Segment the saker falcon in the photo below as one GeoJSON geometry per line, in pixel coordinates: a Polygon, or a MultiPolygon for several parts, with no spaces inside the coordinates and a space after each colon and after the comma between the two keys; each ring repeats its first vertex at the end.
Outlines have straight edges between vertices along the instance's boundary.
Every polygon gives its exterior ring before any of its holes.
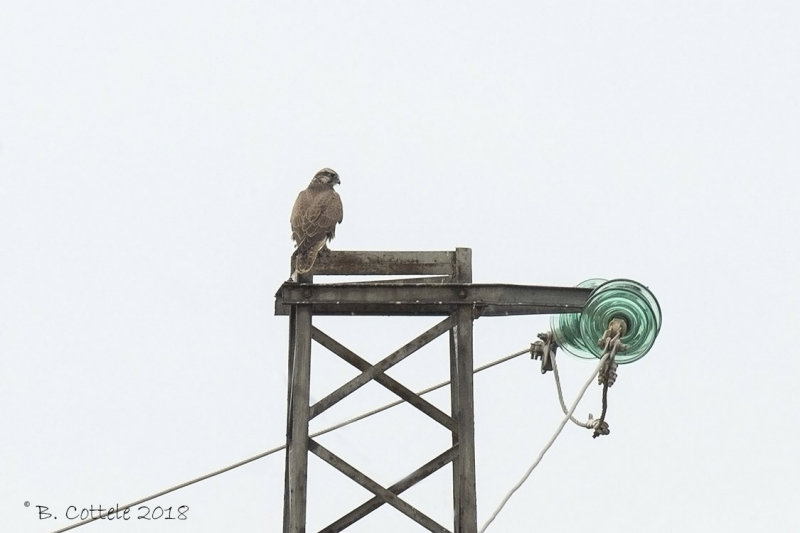
{"type": "Polygon", "coordinates": [[[334,238],[336,225],[343,220],[343,211],[341,199],[333,187],[340,182],[339,175],[333,170],[326,167],[317,172],[306,189],[300,192],[293,207],[290,220],[292,231],[292,237],[296,244],[296,249],[293,255],[295,259],[295,274],[303,274],[309,272],[313,266],[319,251],[326,247],[327,242],[334,238]]]}

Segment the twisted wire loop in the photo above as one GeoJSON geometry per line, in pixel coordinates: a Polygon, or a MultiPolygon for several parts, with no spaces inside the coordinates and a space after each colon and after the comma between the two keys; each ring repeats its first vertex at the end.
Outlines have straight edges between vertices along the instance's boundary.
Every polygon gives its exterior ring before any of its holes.
{"type": "Polygon", "coordinates": [[[522,477],[503,498],[498,506],[479,530],[479,533],[484,533],[489,526],[493,522],[516,491],[520,489],[541,461],[546,453],[553,444],[569,420],[582,427],[594,430],[593,438],[610,433],[605,418],[607,407],[607,389],[615,382],[617,363],[613,360],[618,352],[625,351],[628,347],[619,340],[627,332],[627,324],[622,318],[615,318],[610,321],[608,328],[597,344],[604,348],[595,370],[583,386],[573,404],[567,409],[564,400],[555,355],[557,345],[552,332],[538,334],[539,340],[531,344],[530,352],[532,359],[542,360],[542,373],[553,370],[560,404],[565,415],[554,434],[522,477]],[[590,413],[588,422],[582,422],[573,417],[573,413],[596,376],[603,387],[603,407],[601,417],[595,421],[590,413]]]}
{"type": "MultiPolygon", "coordinates": [[[[569,420],[581,427],[594,430],[593,438],[610,434],[609,424],[605,421],[608,405],[608,388],[612,386],[616,380],[618,363],[614,360],[617,353],[627,350],[628,346],[622,343],[620,339],[627,333],[627,322],[621,318],[615,318],[610,321],[607,329],[598,341],[598,346],[604,347],[601,355],[602,363],[597,374],[598,384],[603,385],[602,398],[602,410],[600,418],[594,419],[590,412],[586,422],[577,419],[569,413],[569,420]]],[[[565,402],[556,360],[556,352],[558,345],[552,332],[538,333],[538,340],[531,344],[531,358],[541,360],[541,373],[553,371],[559,403],[564,414],[568,415],[568,410],[565,402]]]]}
{"type": "Polygon", "coordinates": [[[618,365],[615,360],[616,352],[623,352],[629,347],[621,342],[621,338],[627,331],[627,324],[623,318],[614,318],[609,323],[608,327],[601,338],[598,341],[598,346],[603,346],[603,356],[608,355],[598,374],[598,384],[603,385],[602,398],[602,410],[600,418],[595,421],[593,438],[597,438],[598,436],[610,434],[609,426],[605,419],[607,413],[608,403],[608,388],[612,386],[616,380],[617,376],[617,369],[618,365]]]}

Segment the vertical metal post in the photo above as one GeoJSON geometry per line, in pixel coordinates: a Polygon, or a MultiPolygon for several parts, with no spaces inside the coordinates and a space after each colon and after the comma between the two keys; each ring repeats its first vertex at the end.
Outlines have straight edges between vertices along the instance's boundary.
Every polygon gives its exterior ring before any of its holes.
{"type": "Polygon", "coordinates": [[[290,492],[289,487],[289,458],[288,447],[292,431],[293,421],[292,416],[292,384],[296,322],[296,307],[292,306],[289,315],[289,332],[287,386],[287,423],[286,436],[287,450],[285,454],[285,466],[284,470],[285,478],[284,486],[283,523],[283,532],[289,532],[289,496],[290,492]]]}
{"type": "MultiPolygon", "coordinates": [[[[456,326],[451,330],[450,341],[451,385],[451,404],[452,414],[456,424],[456,430],[453,434],[453,443],[458,445],[458,453],[453,463],[453,495],[455,519],[455,533],[477,533],[477,515],[475,457],[473,374],[473,310],[471,305],[462,305],[456,312],[456,326]]],[[[463,248],[456,249],[455,281],[461,283],[472,283],[471,250],[463,248]]]]}
{"type": "Polygon", "coordinates": [[[310,305],[293,305],[290,321],[290,341],[287,438],[283,527],[284,533],[305,533],[306,515],[309,410],[311,351],[311,336],[312,314],[310,305]]]}
{"type": "Polygon", "coordinates": [[[471,262],[472,250],[469,248],[456,248],[455,253],[455,259],[454,272],[455,270],[454,282],[461,283],[472,283],[472,260],[471,262]]]}

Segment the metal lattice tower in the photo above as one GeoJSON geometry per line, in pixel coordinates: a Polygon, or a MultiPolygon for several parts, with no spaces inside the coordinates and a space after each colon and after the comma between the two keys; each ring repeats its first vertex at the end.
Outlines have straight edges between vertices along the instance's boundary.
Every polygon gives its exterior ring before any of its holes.
{"type": "Polygon", "coordinates": [[[372,498],[322,529],[320,533],[341,531],[384,504],[389,504],[427,530],[442,533],[477,533],[473,375],[473,349],[472,324],[475,317],[580,312],[590,293],[591,289],[472,283],[471,249],[458,247],[454,252],[382,252],[332,251],[319,256],[312,272],[317,275],[416,275],[426,277],[373,282],[314,284],[311,274],[283,284],[276,295],[275,314],[290,316],[289,347],[289,375],[283,533],[305,533],[308,453],[313,453],[373,494],[372,498]],[[373,379],[449,430],[453,445],[390,487],[383,487],[309,436],[309,421],[373,379]],[[354,353],[314,326],[313,315],[342,315],[441,316],[445,318],[374,365],[354,353]],[[445,332],[449,333],[450,349],[451,413],[445,413],[385,373],[389,369],[445,332]],[[452,462],[454,519],[453,530],[446,528],[403,500],[400,494],[434,472],[452,462]],[[315,404],[310,404],[310,362],[312,341],[317,342],[362,372],[315,404]]]}

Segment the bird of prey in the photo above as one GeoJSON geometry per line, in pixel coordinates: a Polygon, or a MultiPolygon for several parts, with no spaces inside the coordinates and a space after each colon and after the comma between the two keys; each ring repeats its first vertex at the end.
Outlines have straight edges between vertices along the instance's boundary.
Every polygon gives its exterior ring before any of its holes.
{"type": "Polygon", "coordinates": [[[333,170],[326,167],[317,172],[306,189],[300,192],[293,207],[290,220],[292,231],[292,237],[296,244],[296,249],[293,255],[295,262],[295,274],[303,274],[309,272],[313,266],[319,251],[326,247],[326,243],[334,238],[336,225],[343,220],[343,210],[340,197],[333,187],[340,182],[339,175],[333,170]]]}

